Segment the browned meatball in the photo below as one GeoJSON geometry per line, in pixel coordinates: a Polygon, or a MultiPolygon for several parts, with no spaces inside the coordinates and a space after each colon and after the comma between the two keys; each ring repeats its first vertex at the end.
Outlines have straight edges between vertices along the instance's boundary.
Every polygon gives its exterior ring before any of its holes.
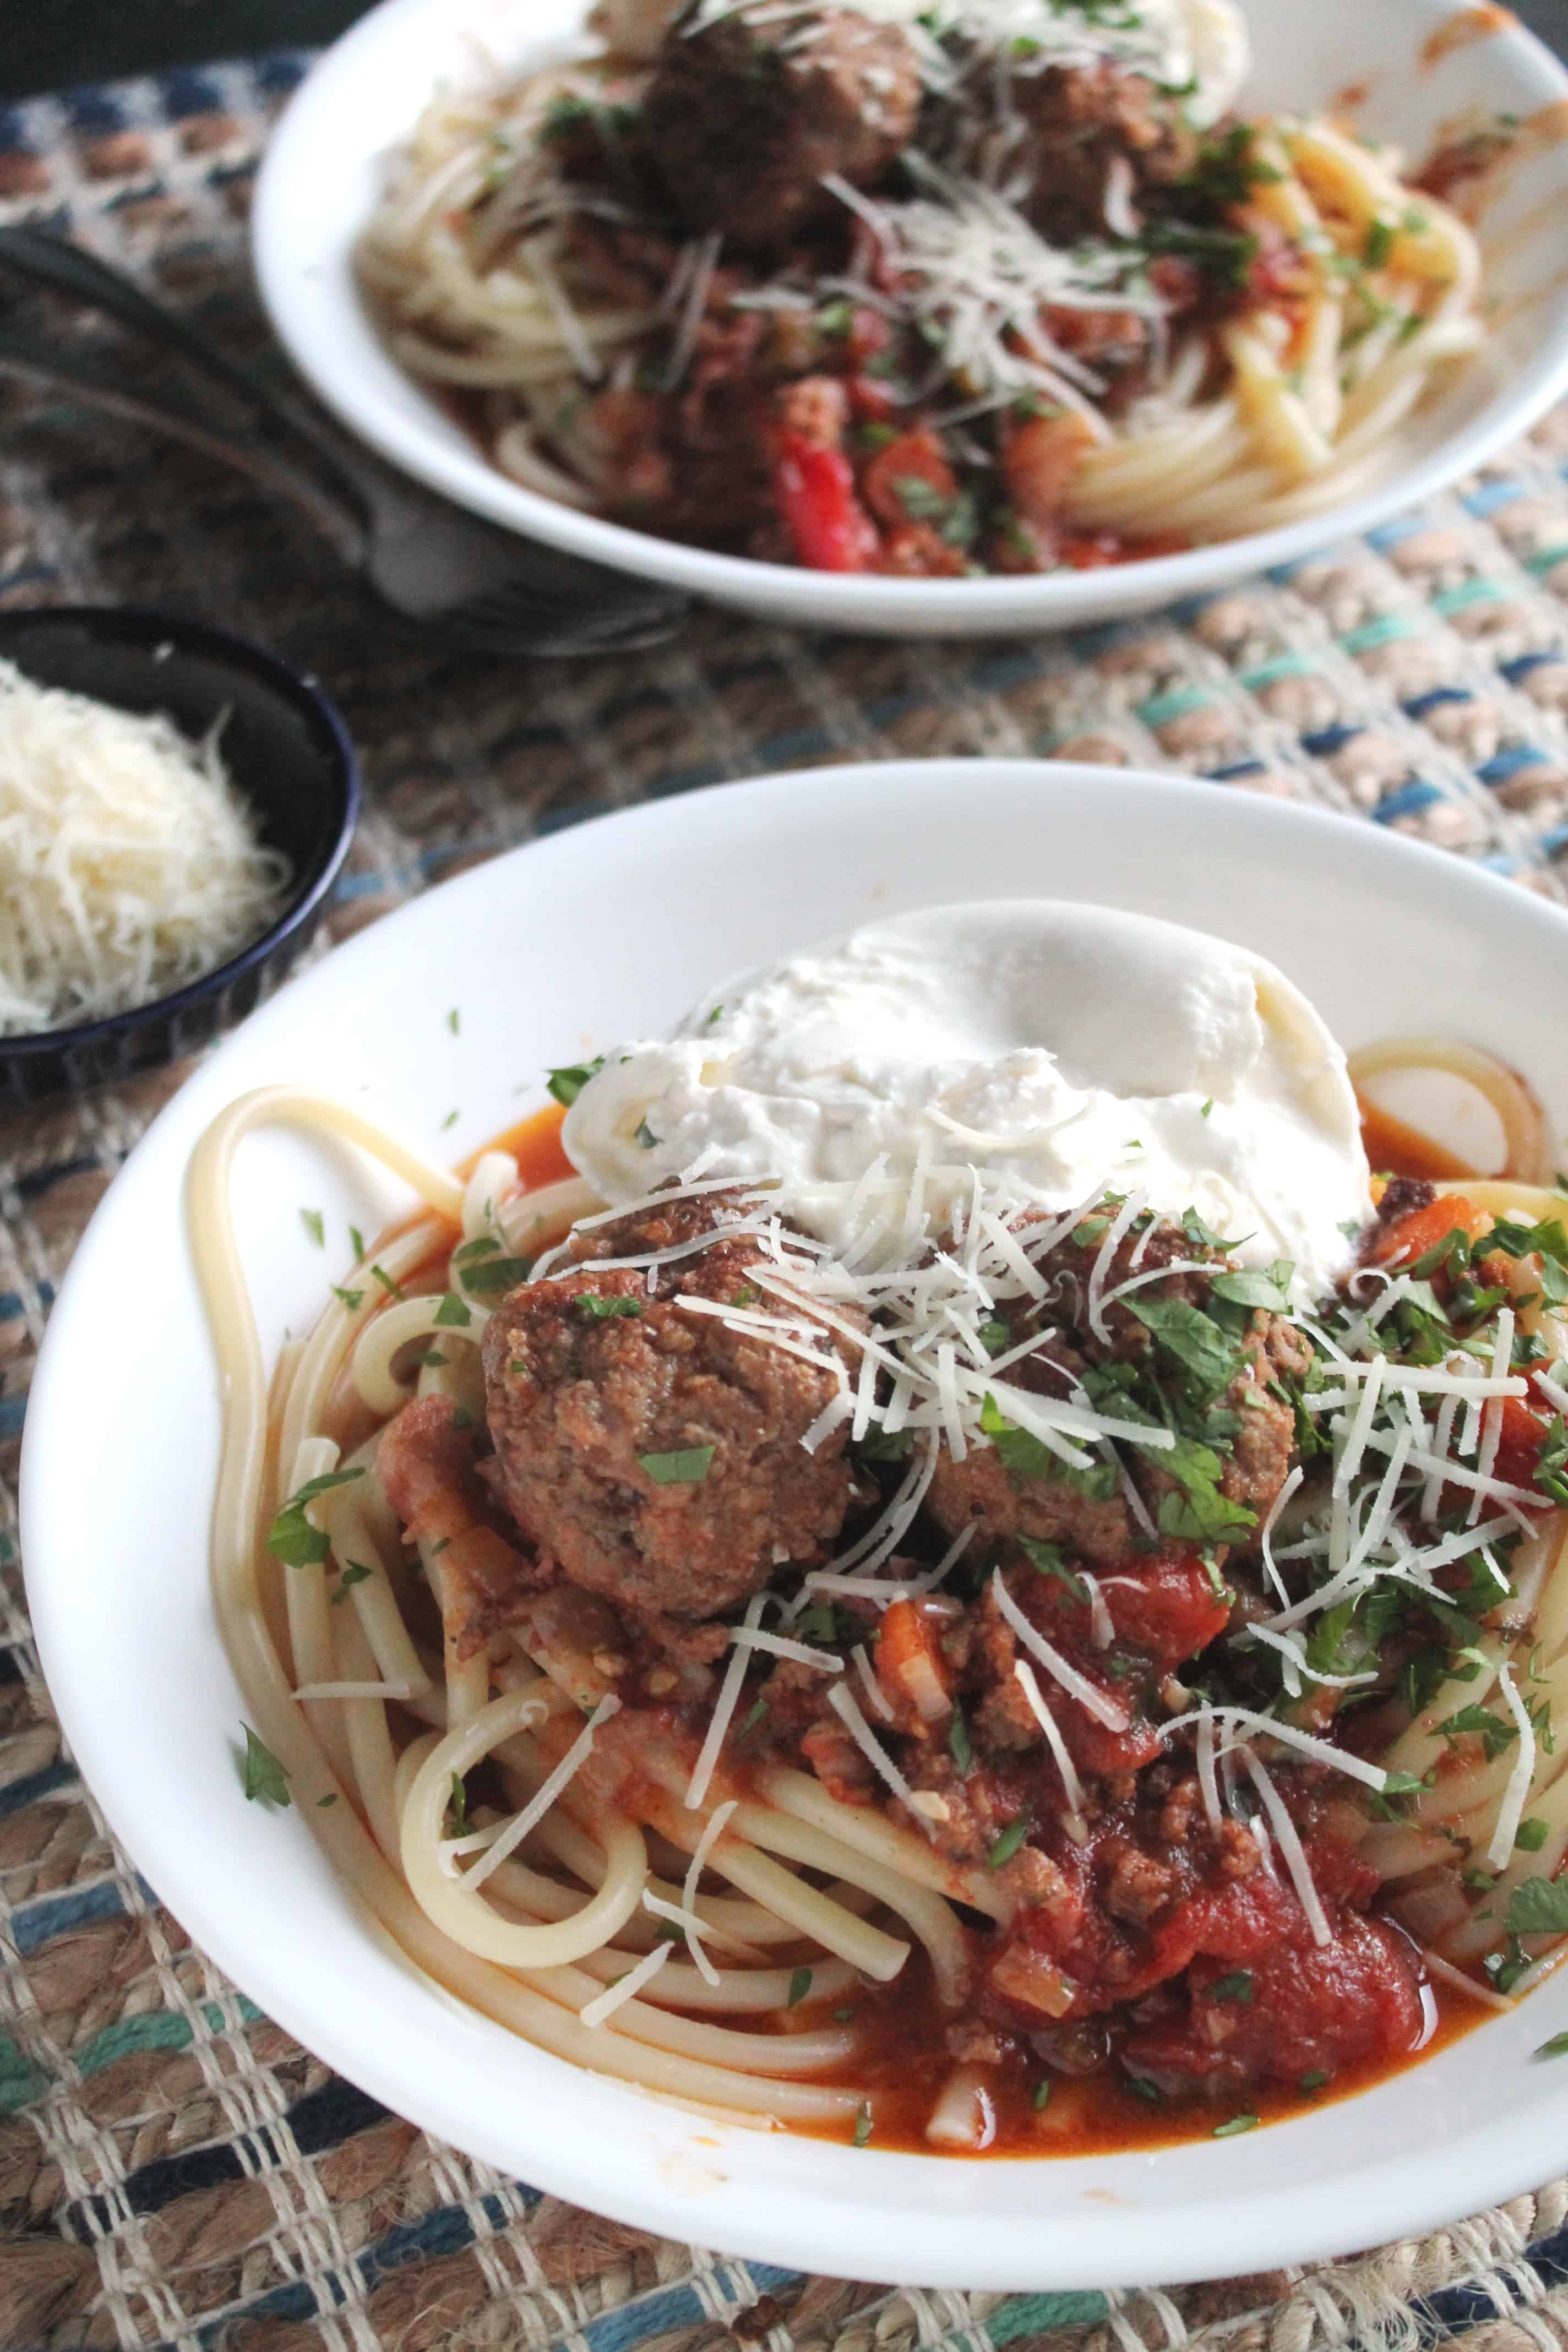
{"type": "Polygon", "coordinates": [[[647,139],[678,212],[693,229],[721,229],[735,246],[760,247],[785,244],[816,216],[838,209],[820,182],[828,173],[868,187],[886,173],[914,131],[921,94],[917,56],[905,33],[844,7],[776,14],[765,7],[739,10],[703,26],[689,7],[664,43],[644,105],[647,139]]]}
{"type": "Polygon", "coordinates": [[[1142,76],[1105,62],[1083,67],[1052,67],[1036,74],[1019,73],[1010,82],[1010,104],[1027,129],[1014,164],[1028,187],[1021,207],[1038,228],[1052,239],[1068,241],[1106,228],[1106,196],[1116,160],[1124,157],[1132,173],[1131,195],[1167,186],[1193,170],[1198,142],[1182,116],[1178,101],[1142,76]]]}
{"type": "MultiPolygon", "coordinates": [[[[961,1465],[942,1448],[930,1491],[930,1507],[953,1534],[976,1520],[987,1538],[1018,1537],[1057,1542],[1082,1560],[1103,1563],[1124,1558],[1137,1531],[1115,1472],[1098,1459],[1093,1470],[1037,1476],[1019,1474],[994,1447],[974,1445],[961,1465]]],[[[1237,1371],[1215,1402],[1239,1423],[1224,1457],[1219,1492],[1264,1520],[1289,1473],[1294,1440],[1294,1410],[1267,1385],[1283,1375],[1300,1377],[1311,1359],[1309,1344],[1293,1326],[1260,1307],[1241,1340],[1237,1371]]],[[[1046,1397],[1066,1399],[1087,1364],[1145,1361],[1155,1352],[1149,1328],[1126,1304],[1112,1301],[1103,1317],[1108,1340],[1091,1329],[1086,1297],[1099,1243],[1068,1238],[1037,1263],[1051,1293],[1039,1317],[1061,1335],[1008,1369],[1008,1381],[1046,1397]]],[[[1162,1223],[1141,1243],[1132,1235],[1122,1241],[1102,1279],[1108,1294],[1130,1277],[1134,1248],[1143,1275],[1194,1256],[1194,1245],[1179,1227],[1162,1223]]],[[[1184,1270],[1140,1290],[1140,1302],[1202,1308],[1208,1295],[1208,1274],[1184,1270]]],[[[1153,1511],[1175,1485],[1155,1452],[1127,1448],[1130,1475],[1153,1511]]],[[[1026,1302],[1015,1302],[1004,1311],[1013,1340],[1032,1328],[1026,1302]]],[[[1227,1261],[1215,1257],[1213,1272],[1225,1272],[1227,1261]]]]}
{"type": "Polygon", "coordinates": [[[711,1200],[678,1201],[580,1236],[582,1272],[520,1286],[493,1315],[483,1340],[489,1419],[506,1499],[521,1525],[572,1580],[636,1613],[700,1619],[731,1609],[766,1583],[779,1563],[818,1561],[843,1522],[851,1485],[842,1426],[808,1454],[800,1441],[836,1392],[835,1378],[767,1341],[677,1304],[683,1296],[761,1307],[766,1296],[750,1278],[761,1255],[751,1239],[723,1237],[723,1208],[711,1200]],[[592,1256],[623,1257],[675,1246],[711,1231],[720,1223],[710,1245],[659,1270],[652,1297],[641,1269],[597,1269],[592,1256]]]}

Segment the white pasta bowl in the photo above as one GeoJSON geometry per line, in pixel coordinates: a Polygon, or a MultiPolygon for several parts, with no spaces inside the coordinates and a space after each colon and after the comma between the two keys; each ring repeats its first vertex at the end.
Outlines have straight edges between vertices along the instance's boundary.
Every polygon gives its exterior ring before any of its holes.
{"type": "Polygon", "coordinates": [[[1353,100],[1364,131],[1419,160],[1459,117],[1512,115],[1526,128],[1479,227],[1486,260],[1488,335],[1481,353],[1458,366],[1390,446],[1388,473],[1370,492],[1291,526],[1097,572],[968,580],[904,580],[824,573],[691,548],[576,511],[514,483],[488,462],[451,415],[389,356],[356,286],[352,257],[393,150],[441,82],[458,86],[563,55],[582,31],[588,0],[385,0],[323,58],[292,101],[272,139],[257,193],[253,234],[258,280],[275,328],[301,373],[342,422],[395,464],[470,509],[536,540],[774,620],[886,635],[976,635],[1038,631],[1111,618],[1215,589],[1262,567],[1288,563],[1336,538],[1363,531],[1471,469],[1527,429],[1568,386],[1568,280],[1562,270],[1562,215],[1568,194],[1568,74],[1506,12],[1451,7],[1448,0],[1315,0],[1310,7],[1244,0],[1258,64],[1241,103],[1249,110],[1314,110],[1353,100]]]}
{"type": "MultiPolygon", "coordinates": [[[[1433,2226],[1522,2190],[1559,2171],[1568,2134],[1568,2067],[1531,2054],[1568,2023],[1568,1975],[1376,2088],[1246,2137],[1089,2158],[972,2161],[832,2144],[700,2118],[546,2054],[458,2004],[394,1950],[330,1869],[304,1815],[247,1803],[235,1766],[243,1702],[216,1630],[206,1576],[221,1402],[185,1233],[185,1173],[202,1131],[237,1096],[275,1081],[321,1089],[387,1121],[437,1159],[470,1153],[542,1096],[543,1069],[673,1022],[716,978],[871,919],[997,891],[1107,902],[1215,930],[1278,961],[1352,1049],[1387,1034],[1445,1032],[1500,1050],[1568,1116],[1568,1031],[1542,980],[1568,956],[1568,916],[1477,868],[1366,826],[1205,785],[1026,762],[930,761],[782,777],[692,794],[588,824],[498,859],[440,887],[338,950],[237,1031],[162,1114],[99,1208],[55,1307],[27,1416],[22,1520],[28,1591],[46,1671],[71,1749],[116,1831],[184,1928],[268,2013],[344,2074],[412,2120],[503,2170],[625,2221],[787,2267],[921,2284],[1015,2290],[1179,2281],[1324,2257],[1433,2226]]],[[[347,1259],[348,1223],[371,1231],[409,1203],[349,1149],[276,1127],[245,1143],[237,1167],[236,1217],[268,1355],[314,1319],[347,1259]],[[328,1248],[315,1247],[303,1208],[323,1215],[328,1248]]]]}

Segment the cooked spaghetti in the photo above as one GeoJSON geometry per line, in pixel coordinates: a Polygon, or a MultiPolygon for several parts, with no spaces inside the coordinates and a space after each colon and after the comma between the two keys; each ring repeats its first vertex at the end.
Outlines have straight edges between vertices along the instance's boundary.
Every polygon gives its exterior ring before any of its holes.
{"type": "MultiPolygon", "coordinates": [[[[563,1160],[551,1118],[451,1177],[337,1104],[279,1088],[240,1101],[205,1136],[192,1173],[193,1230],[228,1399],[214,1551],[217,1611],[247,1705],[247,1794],[299,1805],[344,1874],[420,1970],[555,2054],[727,2118],[953,2152],[1047,2151],[1236,2131],[1366,2081],[1541,1981],[1568,1948],[1568,1203],[1550,1190],[1543,1131],[1513,1126],[1500,1174],[1444,1184],[1386,1177],[1335,1294],[1302,1312],[1286,1264],[1239,1265],[1233,1240],[1111,1190],[1052,1215],[1016,1175],[921,1160],[894,1198],[868,1168],[846,1238],[814,1240],[779,1189],[700,1176],[606,1209],[563,1160]],[[421,1211],[366,1249],[268,1381],[228,1210],[230,1168],[246,1135],[280,1120],[347,1138],[411,1186],[421,1211]]],[[[1420,1043],[1403,1057],[1517,1102],[1529,1091],[1492,1056],[1420,1043]]],[[[593,1081],[579,1068],[552,1074],[563,1101],[593,1081]]]]}
{"type": "Polygon", "coordinates": [[[501,471],[544,495],[661,535],[817,569],[933,576],[1089,567],[1290,522],[1345,501],[1389,468],[1402,424],[1443,371],[1478,347],[1480,258],[1469,229],[1394,155],[1321,117],[1246,119],[1231,110],[1247,66],[1245,35],[1230,0],[1150,0],[1106,11],[1038,0],[868,0],[826,8],[790,0],[657,0],[599,9],[600,50],[507,84],[436,97],[401,152],[359,248],[360,278],[399,361],[449,398],[501,471]]]}

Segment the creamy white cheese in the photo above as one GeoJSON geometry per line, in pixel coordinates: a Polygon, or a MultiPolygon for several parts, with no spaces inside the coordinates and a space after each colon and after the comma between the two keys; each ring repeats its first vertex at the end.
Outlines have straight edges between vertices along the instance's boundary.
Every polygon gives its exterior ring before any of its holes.
{"type": "Polygon", "coordinates": [[[1034,900],[955,905],[865,929],[718,986],[668,1040],[632,1042],[611,1055],[569,1111],[563,1136],[572,1160],[612,1205],[685,1177],[776,1183],[794,1221],[837,1249],[846,1247],[864,1213],[864,1181],[898,1191],[920,1178],[929,1203],[963,1197],[977,1167],[1016,1187],[1020,1200],[1065,1211],[1107,1186],[1175,1215],[1191,1206],[1250,1264],[1291,1259],[1300,1303],[1321,1297],[1352,1255],[1343,1227],[1371,1216],[1368,1173],[1344,1055],[1306,999],[1273,966],[1223,940],[1110,908],[1034,900]]]}

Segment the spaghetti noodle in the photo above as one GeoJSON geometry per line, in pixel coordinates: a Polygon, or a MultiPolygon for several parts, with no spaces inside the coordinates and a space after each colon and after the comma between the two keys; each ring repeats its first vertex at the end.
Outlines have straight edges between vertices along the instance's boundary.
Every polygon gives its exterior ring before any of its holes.
{"type": "MultiPolygon", "coordinates": [[[[456,402],[500,469],[540,494],[670,536],[826,569],[942,574],[1095,564],[1290,522],[1353,497],[1390,467],[1401,425],[1443,373],[1479,346],[1479,251],[1459,216],[1402,174],[1398,160],[1321,118],[1246,120],[1224,111],[1237,72],[1159,62],[1172,0],[1108,13],[986,0],[936,12],[873,0],[837,8],[699,0],[684,9],[602,9],[599,55],[431,103],[400,153],[359,248],[360,278],[400,362],[456,402]],[[1159,78],[1194,74],[1185,99],[1159,78]]],[[[1240,57],[1240,23],[1209,8],[1240,57]]]]}

